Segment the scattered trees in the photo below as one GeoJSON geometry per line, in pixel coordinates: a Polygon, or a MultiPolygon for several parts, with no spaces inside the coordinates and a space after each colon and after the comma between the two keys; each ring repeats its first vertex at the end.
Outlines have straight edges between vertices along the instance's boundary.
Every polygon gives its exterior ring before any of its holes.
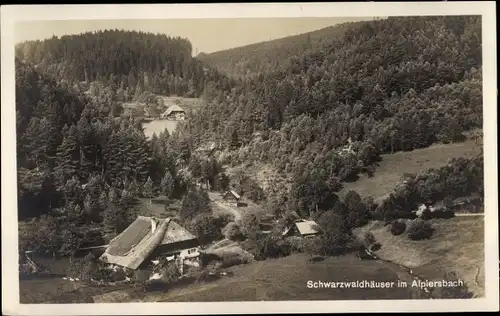
{"type": "Polygon", "coordinates": [[[211,242],[222,238],[223,235],[222,230],[229,222],[229,218],[226,216],[215,216],[209,213],[203,213],[195,216],[192,220],[190,224],[191,229],[197,236],[199,241],[203,244],[207,244],[211,242]]]}

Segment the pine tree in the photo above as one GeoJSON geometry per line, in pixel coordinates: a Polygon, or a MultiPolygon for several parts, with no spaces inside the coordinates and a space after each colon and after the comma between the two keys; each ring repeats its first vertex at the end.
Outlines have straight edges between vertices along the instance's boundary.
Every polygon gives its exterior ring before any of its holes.
{"type": "Polygon", "coordinates": [[[76,204],[82,203],[81,202],[83,198],[83,193],[82,191],[80,182],[76,176],[73,176],[71,179],[67,180],[63,188],[64,200],[65,198],[66,205],[70,205],[71,203],[76,204]]]}
{"type": "Polygon", "coordinates": [[[170,198],[172,193],[173,193],[174,187],[174,180],[170,172],[167,170],[165,173],[165,174],[161,181],[161,184],[160,184],[162,192],[166,197],[168,199],[170,198]]]}
{"type": "Polygon", "coordinates": [[[104,213],[103,219],[103,223],[106,231],[116,234],[114,235],[121,233],[130,223],[130,218],[128,215],[127,211],[120,207],[114,204],[110,204],[104,213]]]}
{"type": "Polygon", "coordinates": [[[148,178],[144,185],[142,193],[144,197],[149,198],[149,203],[151,206],[152,202],[151,199],[152,199],[154,194],[153,187],[153,183],[150,177],[148,177],[148,178]]]}

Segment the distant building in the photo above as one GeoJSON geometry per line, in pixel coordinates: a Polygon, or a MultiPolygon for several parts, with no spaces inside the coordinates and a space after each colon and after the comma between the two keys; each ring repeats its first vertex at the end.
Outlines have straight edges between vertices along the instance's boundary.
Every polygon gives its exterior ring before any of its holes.
{"type": "Polygon", "coordinates": [[[232,190],[228,191],[222,196],[224,203],[230,206],[238,207],[240,204],[240,202],[241,196],[234,191],[232,190]]]}
{"type": "Polygon", "coordinates": [[[133,223],[111,241],[104,253],[100,258],[101,261],[134,270],[146,262],[158,258],[163,257],[180,263],[180,271],[184,265],[199,265],[198,261],[200,244],[195,236],[178,224],[170,219],[158,219],[151,217],[139,216],[133,223]]]}
{"type": "Polygon", "coordinates": [[[177,120],[177,121],[186,119],[186,113],[180,106],[173,104],[175,105],[170,106],[161,116],[162,119],[177,120]]]}
{"type": "Polygon", "coordinates": [[[299,219],[292,224],[286,228],[282,234],[287,237],[291,236],[302,237],[312,237],[320,234],[319,229],[319,225],[315,221],[311,220],[307,220],[299,219]]]}

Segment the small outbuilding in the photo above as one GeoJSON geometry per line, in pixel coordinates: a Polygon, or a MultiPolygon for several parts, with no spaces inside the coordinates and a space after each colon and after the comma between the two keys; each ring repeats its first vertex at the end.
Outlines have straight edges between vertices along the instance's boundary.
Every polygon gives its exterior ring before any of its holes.
{"type": "Polygon", "coordinates": [[[240,204],[241,196],[233,190],[230,190],[223,194],[222,198],[225,204],[229,205],[230,206],[238,207],[240,204]]]}

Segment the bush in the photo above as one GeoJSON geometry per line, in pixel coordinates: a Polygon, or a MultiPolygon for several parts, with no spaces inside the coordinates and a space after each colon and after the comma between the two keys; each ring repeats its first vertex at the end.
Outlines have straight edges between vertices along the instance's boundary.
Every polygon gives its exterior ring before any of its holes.
{"type": "Polygon", "coordinates": [[[275,258],[284,257],[290,255],[292,248],[290,244],[283,238],[271,235],[267,235],[257,241],[257,247],[256,251],[255,256],[257,260],[263,260],[269,258],[275,258]]]}
{"type": "Polygon", "coordinates": [[[391,221],[399,219],[413,219],[417,218],[417,216],[414,212],[408,211],[394,210],[396,211],[388,211],[384,213],[384,220],[389,221],[391,221]]]}
{"type": "Polygon", "coordinates": [[[82,280],[87,280],[92,278],[96,280],[95,276],[99,275],[99,271],[101,268],[101,266],[97,260],[92,254],[87,254],[84,258],[77,260],[73,260],[70,264],[66,272],[69,277],[78,278],[82,280]]]}
{"type": "Polygon", "coordinates": [[[404,233],[406,229],[406,223],[403,221],[399,220],[395,220],[391,222],[390,230],[391,234],[396,236],[404,233]]]}
{"type": "Polygon", "coordinates": [[[248,262],[247,258],[241,256],[240,254],[236,253],[224,253],[222,256],[222,261],[220,267],[223,268],[227,268],[235,265],[244,264],[248,263],[248,262]]]}
{"type": "Polygon", "coordinates": [[[307,251],[308,246],[312,244],[312,238],[302,239],[304,238],[296,237],[288,237],[286,242],[290,245],[290,249],[292,253],[302,253],[307,251]],[[308,242],[311,241],[311,243],[308,242]]]}
{"type": "Polygon", "coordinates": [[[412,221],[408,229],[408,235],[410,239],[414,240],[418,240],[427,239],[431,237],[434,232],[434,230],[430,224],[421,219],[417,219],[413,221],[412,221]]]}
{"type": "Polygon", "coordinates": [[[190,227],[196,234],[201,244],[207,244],[222,237],[221,229],[227,225],[229,221],[229,217],[224,215],[217,216],[207,213],[197,215],[192,221],[190,227]]]}
{"type": "Polygon", "coordinates": [[[244,236],[239,226],[234,222],[230,222],[222,229],[222,233],[227,239],[235,241],[241,240],[245,237],[244,236]]]}
{"type": "Polygon", "coordinates": [[[207,253],[201,252],[199,258],[201,262],[201,265],[205,267],[209,265],[209,264],[213,262],[222,261],[222,259],[219,255],[211,253],[207,253]]]}
{"type": "Polygon", "coordinates": [[[453,218],[455,215],[455,213],[451,210],[438,210],[430,213],[430,218],[447,219],[453,218]]]}
{"type": "Polygon", "coordinates": [[[431,211],[427,208],[428,209],[423,210],[421,216],[420,214],[420,218],[424,220],[428,220],[432,218],[432,214],[433,215],[431,211]]]}

